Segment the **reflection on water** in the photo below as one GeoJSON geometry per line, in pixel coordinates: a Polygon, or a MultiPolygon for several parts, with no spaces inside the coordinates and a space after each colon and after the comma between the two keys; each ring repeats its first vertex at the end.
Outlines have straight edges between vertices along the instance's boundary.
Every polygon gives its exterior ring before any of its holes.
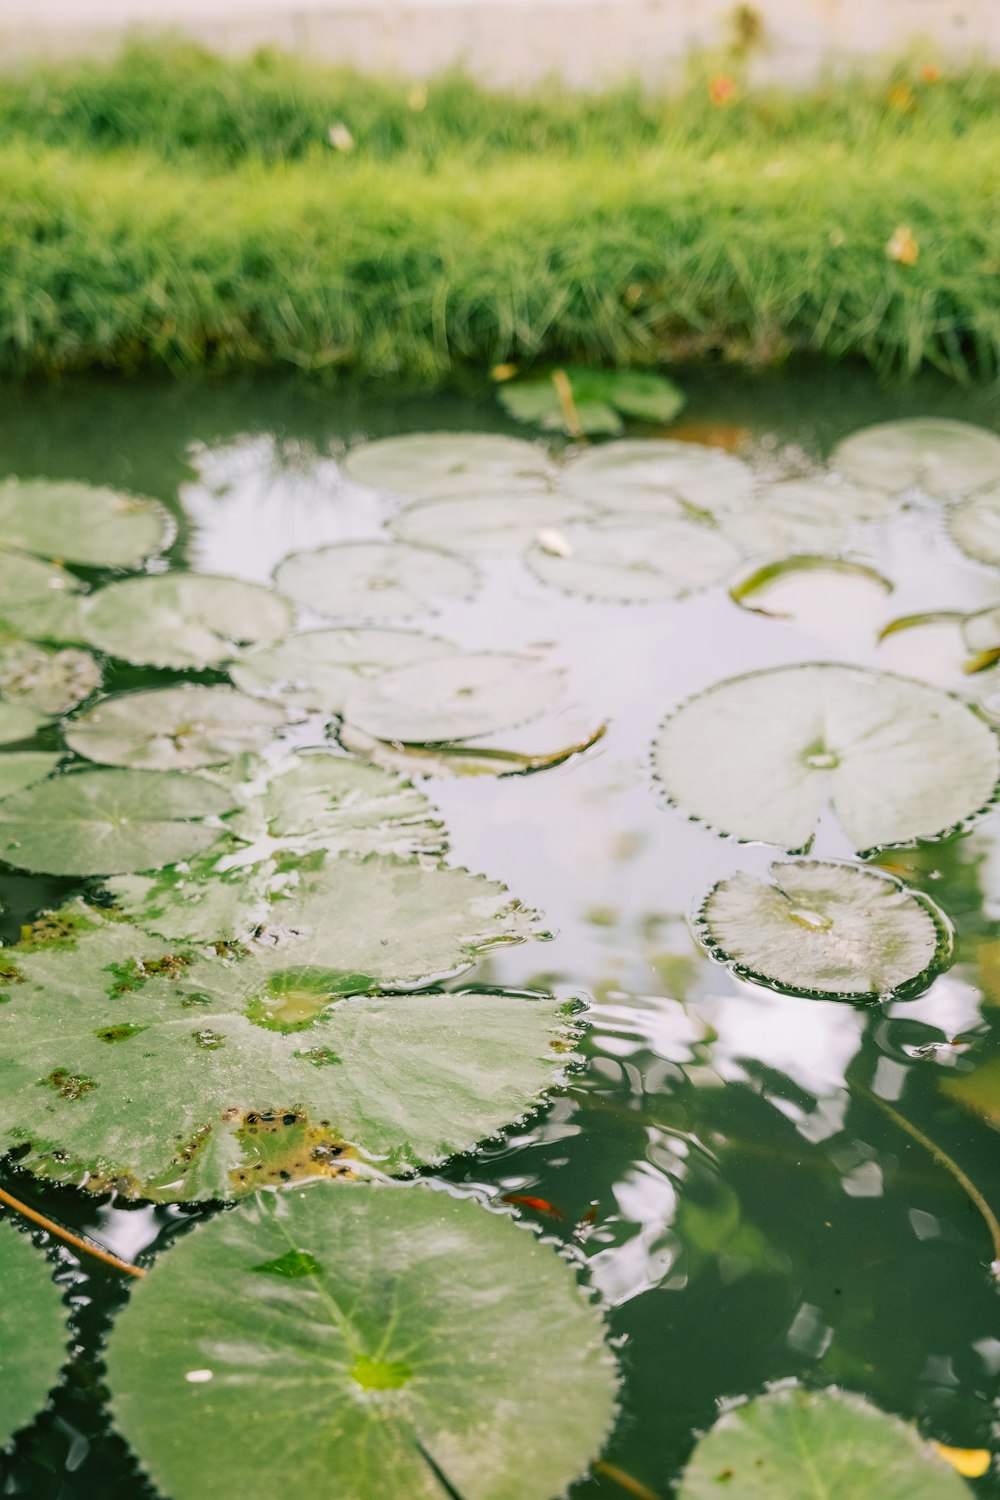
{"type": "MultiPolygon", "coordinates": [[[[551,944],[499,950],[463,981],[545,987],[594,999],[583,1064],[550,1108],[444,1171],[456,1191],[543,1200],[521,1210],[580,1263],[608,1309],[624,1367],[623,1417],[607,1458],[664,1497],[717,1401],[789,1376],[853,1387],[956,1447],[990,1446],[1000,1393],[1000,1311],[988,1225],[944,1156],[1000,1206],[1000,1157],[992,1129],[941,1086],[1000,1054],[1000,816],[959,840],[884,856],[878,864],[930,894],[957,922],[957,962],[920,1000],[864,1009],[773,994],[737,980],[699,953],[685,918],[707,886],[740,868],[764,875],[772,852],[728,844],[658,803],[651,792],[647,751],[659,720],[678,701],[724,676],[795,661],[840,659],[923,675],[955,687],[960,666],[939,625],[875,640],[882,624],[913,611],[987,606],[1000,590],[998,575],[965,559],[943,539],[938,506],[923,505],[865,536],[851,554],[887,575],[895,589],[785,590],[783,621],[740,610],[721,587],[680,604],[634,607],[593,604],[549,591],[514,558],[485,563],[480,597],[417,623],[473,648],[528,648],[570,670],[565,741],[607,718],[609,733],[585,758],[538,776],[429,782],[451,834],[452,860],[503,880],[557,932],[551,944]],[[938,1155],[896,1122],[909,1120],[938,1155]]],[[[198,569],[262,580],[287,551],[375,535],[392,505],[344,479],[336,462],[346,440],[404,429],[502,426],[494,411],[457,400],[394,402],[275,386],[123,389],[90,385],[12,398],[0,444],[6,470],[128,485],[170,503],[184,521],[175,554],[198,569]]],[[[841,373],[758,386],[706,381],[692,392],[691,421],[747,430],[752,462],[773,475],[811,471],[841,434],[862,423],[923,410],[990,422],[986,399],[923,388],[893,395],[841,373]]],[[[102,1416],[96,1346],[119,1289],[97,1266],[71,1274],[82,1353],[63,1392],[4,1467],[4,1493],[46,1500],[140,1500],[148,1493],[102,1416]]],[[[126,1258],[181,1231],[198,1213],[100,1203],[84,1210],[71,1193],[34,1184],[14,1168],[3,1179],[14,1191],[89,1232],[126,1258]]],[[[60,882],[2,877],[5,933],[59,895],[60,882]]],[[[607,1474],[580,1484],[578,1498],[622,1495],[607,1474]]],[[[847,852],[831,821],[820,826],[817,854],[847,852]]],[[[533,749],[531,728],[500,738],[533,749]]],[[[1000,1494],[988,1478],[976,1492],[1000,1494]]]]}

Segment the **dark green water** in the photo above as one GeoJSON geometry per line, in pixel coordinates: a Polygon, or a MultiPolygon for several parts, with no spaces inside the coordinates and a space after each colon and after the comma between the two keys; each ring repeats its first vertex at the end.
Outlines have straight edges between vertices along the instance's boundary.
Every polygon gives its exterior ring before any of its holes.
{"type": "MultiPolygon", "coordinates": [[[[645,761],[654,728],[669,707],[698,688],[745,670],[794,660],[839,659],[919,671],[875,648],[874,633],[852,610],[811,628],[746,615],[719,588],[677,605],[626,608],[590,604],[547,591],[512,560],[490,566],[476,604],[451,607],[428,624],[465,645],[504,648],[552,640],[570,666],[583,719],[611,721],[608,736],[589,756],[538,777],[428,782],[451,833],[451,860],[500,879],[558,929],[553,942],[503,950],[460,983],[549,986],[594,998],[585,1066],[542,1116],[438,1175],[487,1200],[511,1193],[548,1200],[564,1217],[539,1216],[546,1236],[569,1245],[604,1301],[623,1367],[623,1412],[606,1458],[664,1497],[719,1401],[785,1377],[850,1387],[954,1447],[993,1447],[1000,1393],[1000,1297],[988,1270],[995,1253],[983,1218],[955,1177],[872,1101],[870,1089],[937,1143],[1000,1212],[1000,1158],[995,1131],[954,1105],[938,1086],[957,1069],[1000,1051],[1000,822],[996,813],[966,837],[893,856],[892,865],[946,909],[959,930],[958,962],[918,1001],[863,1009],[777,996],[739,983],[699,954],[686,930],[685,913],[710,883],[738,868],[766,869],[768,853],[724,843],[655,802],[645,761]],[[958,1035],[966,1050],[934,1050],[958,1035]]],[[[510,429],[489,397],[416,399],[372,392],[325,392],[287,382],[204,386],[86,384],[6,391],[0,434],[0,473],[76,478],[125,487],[164,500],[183,522],[174,556],[197,568],[264,579],[285,551],[373,532],[380,513],[339,479],[335,459],[345,442],[415,429],[510,429]]],[[[78,1349],[51,1407],[0,1461],[0,1493],[49,1500],[144,1500],[153,1495],[103,1415],[100,1346],[126,1290],[116,1273],[63,1256],[78,1349]]],[[[747,381],[723,376],[696,381],[685,420],[746,430],[751,460],[765,470],[823,458],[838,437],[869,422],[916,414],[950,415],[1000,429],[997,396],[924,384],[886,393],[862,375],[837,370],[747,381]]],[[[896,527],[880,561],[901,584],[885,616],[952,603],[994,603],[993,573],[955,560],[929,514],[896,527]]],[[[184,1210],[133,1207],[38,1183],[8,1166],[0,1183],[61,1222],[84,1229],[127,1257],[151,1255],[197,1216],[184,1210]]],[[[4,938],[73,885],[0,872],[4,938]]],[[[609,1477],[578,1485],[574,1500],[624,1495],[609,1477]]],[[[169,674],[119,670],[108,686],[166,683],[169,674]]],[[[1000,1478],[972,1486],[981,1495],[1000,1495],[1000,1478]]]]}

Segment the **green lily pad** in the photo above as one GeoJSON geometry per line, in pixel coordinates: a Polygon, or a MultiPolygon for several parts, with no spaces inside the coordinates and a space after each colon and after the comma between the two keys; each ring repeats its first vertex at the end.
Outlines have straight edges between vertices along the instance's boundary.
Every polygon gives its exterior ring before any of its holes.
{"type": "Polygon", "coordinates": [[[364,733],[386,741],[416,744],[451,742],[489,734],[530,721],[551,706],[563,692],[563,673],[530,659],[509,654],[481,652],[456,655],[387,672],[358,685],[344,704],[344,719],[364,733]]]}
{"type": "Polygon", "coordinates": [[[440,637],[404,630],[369,627],[316,630],[294,635],[279,645],[250,652],[228,669],[233,682],[243,691],[331,715],[341,712],[346,697],[359,681],[392,669],[453,654],[456,647],[440,637]]]}
{"type": "Polygon", "coordinates": [[[995,567],[1000,566],[1000,489],[992,488],[982,493],[972,496],[950,507],[946,514],[946,527],[953,542],[970,559],[995,567]]]}
{"type": "Polygon", "coordinates": [[[290,555],[278,567],[274,576],[279,587],[293,600],[322,615],[363,620],[395,620],[435,612],[439,601],[470,600],[477,587],[477,575],[466,561],[431,549],[394,542],[350,542],[290,555]]]}
{"type": "Polygon", "coordinates": [[[79,754],[103,764],[158,771],[183,770],[216,765],[261,748],[286,726],[289,717],[281,706],[244,695],[231,687],[188,684],[106,698],[65,727],[66,743],[79,754]]]}
{"type": "Polygon", "coordinates": [[[61,758],[57,752],[7,752],[0,756],[0,798],[5,798],[43,779],[51,773],[61,758]]]}
{"type": "Polygon", "coordinates": [[[528,378],[507,381],[498,388],[499,402],[515,420],[576,436],[580,434],[616,434],[622,430],[622,415],[650,422],[667,423],[673,420],[685,404],[685,395],[673,382],[652,372],[603,370],[568,364],[555,371],[528,378]],[[571,399],[572,411],[560,394],[560,385],[571,399]]]}
{"type": "Polygon", "coordinates": [[[15,634],[41,639],[74,640],[78,638],[79,612],[84,590],[82,582],[66,570],[29,557],[0,551],[0,623],[15,634]]]}
{"type": "Polygon", "coordinates": [[[726,515],[721,522],[725,534],[748,555],[824,552],[839,548],[857,526],[886,519],[894,510],[893,499],[883,493],[825,479],[799,479],[776,482],[759,489],[745,507],[726,515]]]}
{"type": "Polygon", "coordinates": [[[675,600],[722,580],[740,560],[738,550],[717,531],[678,518],[622,515],[570,523],[561,528],[560,535],[566,550],[557,553],[536,544],[527,555],[528,565],[540,579],[568,593],[608,602],[641,603],[675,600]]]}
{"type": "Polygon", "coordinates": [[[232,809],[232,798],[217,786],[198,776],[179,773],[104,769],[63,775],[6,796],[0,804],[0,859],[16,867],[38,873],[84,876],[148,870],[189,858],[208,848],[220,837],[220,826],[206,821],[232,809]]]}
{"type": "Polygon", "coordinates": [[[726,1488],[741,1500],[865,1500],[877,1495],[880,1500],[969,1500],[970,1490],[914,1428],[882,1412],[859,1397],[834,1389],[816,1392],[787,1387],[729,1409],[698,1444],[677,1489],[677,1500],[713,1500],[726,1488]]]}
{"type": "Polygon", "coordinates": [[[831,457],[832,466],[856,484],[896,494],[915,487],[939,499],[962,495],[1000,480],[1000,437],[978,426],[947,419],[918,418],[874,425],[860,430],[838,444],[831,457]]]}
{"type": "Polygon", "coordinates": [[[497,434],[440,432],[398,436],[369,443],[353,449],[344,460],[344,469],[352,479],[367,486],[413,497],[441,498],[454,493],[468,494],[471,488],[495,488],[549,477],[553,467],[544,449],[536,444],[497,434]]]}
{"type": "Polygon", "coordinates": [[[714,885],[699,910],[695,930],[710,953],[741,977],[785,993],[858,1002],[909,998],[923,992],[952,959],[952,933],[946,918],[932,902],[886,873],[843,862],[802,860],[772,864],[769,882],[742,871],[714,885]]]}
{"type": "Polygon", "coordinates": [[[45,480],[9,480],[0,485],[0,535],[3,547],[99,568],[135,568],[170,543],[175,527],[169,514],[156,500],[144,499],[83,483],[45,480]]]}
{"type": "Polygon", "coordinates": [[[72,648],[48,649],[24,640],[0,641],[0,694],[11,703],[18,703],[47,715],[62,715],[99,689],[102,679],[101,667],[90,653],[72,648]]]}
{"type": "Polygon", "coordinates": [[[722,682],[682,704],[662,725],[653,747],[654,770],[669,801],[717,831],[743,841],[762,841],[799,853],[809,849],[820,814],[832,802],[844,832],[855,850],[869,851],[918,839],[936,838],[966,824],[992,800],[1000,773],[1000,748],[992,730],[964,701],[929,685],[887,673],[831,664],[812,664],[762,671],[722,682]]]}
{"type": "Polygon", "coordinates": [[[238,1494],[246,1500],[314,1500],[335,1482],[338,1500],[442,1500],[447,1493],[473,1500],[547,1500],[562,1494],[600,1449],[615,1418],[616,1375],[600,1312],[582,1296],[567,1262],[509,1219],[425,1186],[344,1185],[279,1196],[262,1195],[196,1229],[172,1249],[118,1317],[107,1355],[115,1419],[160,1488],[177,1500],[238,1494]]]}
{"type": "Polygon", "coordinates": [[[642,439],[612,442],[590,450],[566,465],[562,485],[567,493],[607,510],[663,515],[693,510],[714,513],[732,508],[750,499],[753,486],[751,470],[740,460],[710,447],[670,440],[642,439]]]}
{"type": "Polygon", "coordinates": [[[0,1310],[0,1447],[6,1447],[10,1438],[38,1414],[67,1357],[69,1337],[62,1294],[52,1277],[53,1267],[27,1237],[7,1222],[0,1222],[0,1279],[4,1292],[0,1310]]]}
{"type": "Polygon", "coordinates": [[[513,493],[507,495],[423,501],[401,510],[392,521],[392,529],[398,540],[468,556],[517,556],[534,541],[540,531],[558,527],[585,514],[585,508],[576,502],[549,494],[513,493]]]}
{"type": "Polygon", "coordinates": [[[0,1150],[20,1147],[19,1162],[42,1176],[164,1202],[233,1197],[259,1186],[338,1174],[367,1162],[384,1171],[402,1171],[468,1149],[526,1113],[560,1080],[578,1023],[550,996],[502,993],[357,994],[370,972],[393,976],[471,959],[481,945],[510,939],[519,928],[504,891],[463,872],[342,859],[331,862],[335,876],[287,899],[288,920],[308,923],[305,933],[272,927],[267,936],[231,945],[168,944],[127,923],[78,905],[51,916],[24,942],[3,951],[18,973],[0,1010],[0,1150]],[[352,877],[383,904],[364,906],[350,894],[352,877]]]}
{"type": "Polygon", "coordinates": [[[126,579],[109,585],[90,597],[83,616],[87,642],[124,661],[161,667],[201,669],[222,664],[236,656],[244,645],[271,644],[285,637],[292,625],[292,611],[288,601],[264,586],[234,578],[179,571],[166,574],[126,579]]]}
{"type": "Polygon", "coordinates": [[[46,716],[25,705],[16,703],[0,702],[0,745],[15,743],[32,737],[46,720],[46,716]]]}

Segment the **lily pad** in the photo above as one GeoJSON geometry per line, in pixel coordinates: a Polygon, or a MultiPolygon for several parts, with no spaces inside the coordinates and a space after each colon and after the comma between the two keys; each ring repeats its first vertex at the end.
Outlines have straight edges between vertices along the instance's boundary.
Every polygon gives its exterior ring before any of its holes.
{"type": "Polygon", "coordinates": [[[344,719],[364,733],[386,741],[416,744],[451,742],[489,734],[530,721],[551,706],[563,691],[563,673],[530,659],[509,654],[481,652],[456,655],[387,672],[357,686],[345,702],[344,719]]]}
{"type": "Polygon", "coordinates": [[[848,479],[864,487],[897,494],[914,487],[941,499],[962,495],[1000,480],[1000,437],[980,427],[958,421],[943,419],[917,418],[875,425],[860,430],[836,445],[830,463],[848,479]]]}
{"type": "Polygon", "coordinates": [[[741,1500],[843,1500],[914,1500],[969,1500],[970,1490],[916,1429],[882,1412],[859,1397],[834,1389],[816,1392],[787,1387],[729,1409],[698,1444],[678,1487],[677,1500],[715,1500],[723,1487],[718,1476],[725,1475],[730,1491],[741,1500]]]}
{"type": "Polygon", "coordinates": [[[275,575],[277,585],[295,601],[320,614],[363,620],[394,620],[435,612],[439,601],[468,600],[476,593],[477,575],[466,561],[438,551],[397,542],[351,542],[291,555],[280,564],[275,575]]]}
{"type": "Polygon", "coordinates": [[[99,763],[156,771],[182,770],[217,765],[263,746],[288,724],[287,714],[280,706],[247,696],[229,687],[186,684],[175,687],[108,697],[65,727],[66,743],[79,754],[99,763]]]}
{"type": "Polygon", "coordinates": [[[947,920],[933,902],[886,873],[839,861],[801,860],[772,864],[769,882],[742,871],[720,882],[709,892],[698,913],[695,929],[708,951],[741,977],[785,993],[858,1002],[909,998],[923,992],[952,959],[952,934],[947,920]]]}
{"type": "Polygon", "coordinates": [[[189,858],[208,848],[220,837],[220,826],[206,821],[232,809],[232,798],[217,786],[198,776],[179,773],[104,769],[63,775],[6,796],[0,804],[0,859],[16,867],[38,873],[85,876],[149,870],[189,858]]]}
{"type": "Polygon", "coordinates": [[[946,514],[946,527],[953,542],[969,559],[1000,568],[1000,489],[992,488],[982,493],[972,496],[950,507],[946,514]]]}
{"type": "Polygon", "coordinates": [[[5,798],[47,777],[58,763],[61,757],[57,752],[9,752],[0,756],[0,798],[5,798]]]}
{"type": "Polygon", "coordinates": [[[236,656],[244,645],[271,644],[285,637],[292,624],[292,611],[288,601],[266,587],[234,578],[178,571],[173,573],[127,579],[109,585],[90,597],[83,617],[87,641],[110,655],[132,663],[162,667],[201,669],[222,664],[236,656]]]}
{"type": "Polygon", "coordinates": [[[622,415],[645,421],[664,424],[672,421],[685,404],[685,395],[673,382],[653,372],[604,370],[567,364],[556,370],[532,377],[507,381],[498,388],[498,396],[502,406],[515,420],[575,436],[583,434],[616,434],[623,429],[622,415]]]}
{"type": "Polygon", "coordinates": [[[79,611],[84,589],[82,582],[66,570],[31,558],[0,551],[0,622],[16,634],[42,639],[73,640],[78,639],[79,611]]]}
{"type": "Polygon", "coordinates": [[[331,715],[341,712],[346,698],[357,682],[393,669],[454,654],[455,647],[443,638],[404,630],[368,627],[315,630],[294,635],[279,645],[250,652],[228,669],[233,682],[243,691],[331,715]]]}
{"type": "Polygon", "coordinates": [[[392,521],[393,531],[398,540],[468,556],[517,556],[535,540],[540,530],[559,527],[585,514],[585,508],[579,503],[549,494],[514,493],[509,495],[424,501],[401,510],[392,521]]]}
{"type": "Polygon", "coordinates": [[[67,1357],[69,1337],[62,1294],[52,1277],[53,1267],[27,1237],[7,1222],[0,1222],[0,1278],[4,1293],[0,1308],[0,1448],[5,1447],[12,1436],[32,1420],[44,1403],[67,1357]]]}
{"type": "Polygon", "coordinates": [[[759,489],[745,507],[725,516],[722,523],[725,534],[747,554],[812,553],[838,548],[856,527],[887,518],[895,510],[892,498],[882,493],[824,479],[799,479],[776,482],[759,489]]]}
{"type": "Polygon", "coordinates": [[[182,1500],[239,1493],[246,1500],[314,1500],[335,1482],[338,1500],[439,1500],[451,1493],[473,1500],[545,1500],[562,1493],[599,1450],[615,1418],[616,1375],[600,1312],[581,1295],[569,1264],[513,1221],[429,1187],[356,1184],[253,1200],[195,1230],[174,1247],[118,1318],[107,1358],[116,1420],[162,1492],[182,1500]]]}
{"type": "Polygon", "coordinates": [[[72,648],[48,649],[24,640],[0,641],[0,694],[10,702],[24,705],[48,715],[61,715],[76,706],[99,688],[102,680],[101,667],[90,653],[72,648]]]}
{"type": "Polygon", "coordinates": [[[0,702],[0,745],[14,743],[31,738],[46,720],[46,716],[25,705],[16,703],[0,702]]]}
{"type": "Polygon", "coordinates": [[[609,602],[640,603],[674,600],[722,580],[739,561],[739,552],[719,532],[684,520],[644,515],[622,515],[570,523],[559,532],[569,551],[562,556],[536,544],[526,556],[530,568],[541,580],[569,593],[609,602]]]}
{"type": "Polygon", "coordinates": [[[344,460],[344,469],[352,479],[367,486],[412,497],[441,498],[454,493],[468,494],[471,488],[490,488],[549,477],[553,467],[544,449],[537,444],[497,434],[440,432],[398,436],[369,443],[353,449],[344,460]]]}
{"type": "Polygon", "coordinates": [[[852,636],[867,644],[884,614],[886,596],[893,592],[893,582],[873,567],[849,558],[811,555],[795,555],[757,566],[739,576],[729,587],[730,598],[743,609],[771,618],[793,621],[798,626],[842,644],[852,636]]]}
{"type": "MultiPolygon", "coordinates": [[[[505,893],[460,871],[422,870],[422,875],[455,877],[430,882],[420,897],[435,895],[448,907],[442,914],[414,904],[412,884],[393,890],[390,879],[364,887],[385,904],[361,908],[346,888],[354,874],[375,868],[345,859],[334,861],[339,886],[327,881],[324,907],[318,891],[286,902],[293,918],[307,912],[311,931],[267,939],[212,947],[171,944],[81,905],[53,915],[25,942],[3,951],[19,975],[0,1011],[0,1150],[20,1146],[19,1162],[42,1176],[164,1202],[233,1197],[263,1185],[340,1174],[367,1162],[384,1171],[402,1171],[472,1147],[528,1111],[560,1080],[578,1023],[553,997],[500,992],[361,995],[347,970],[359,964],[386,974],[416,971],[421,940],[431,966],[475,952],[475,944],[511,937],[510,915],[497,915],[505,893]]],[[[406,869],[383,860],[384,873],[406,869]]]]}
{"type": "Polygon", "coordinates": [[[1000,774],[1000,748],[993,731],[965,701],[926,684],[886,673],[832,664],[810,664],[763,671],[724,681],[686,702],[665,720],[654,743],[653,766],[668,799],[696,820],[738,840],[767,842],[797,853],[809,849],[821,813],[832,802],[844,832],[855,850],[869,851],[922,838],[936,838],[964,825],[993,799],[1000,774]]]}
{"type": "Polygon", "coordinates": [[[706,446],[669,440],[642,439],[612,442],[593,449],[566,464],[562,485],[566,492],[606,510],[661,514],[681,513],[692,510],[715,513],[738,505],[750,499],[753,483],[751,470],[739,459],[706,446]]]}
{"type": "Polygon", "coordinates": [[[608,725],[602,724],[579,740],[559,743],[554,748],[521,750],[503,746],[463,743],[437,743],[422,745],[388,742],[364,733],[351,724],[343,721],[337,731],[338,741],[349,754],[371,764],[412,777],[520,776],[554,768],[587,751],[603,738],[608,725]]]}
{"type": "Polygon", "coordinates": [[[83,483],[45,480],[11,480],[0,485],[0,535],[3,547],[17,549],[44,557],[101,568],[135,568],[169,543],[175,530],[172,518],[158,502],[83,483]]]}

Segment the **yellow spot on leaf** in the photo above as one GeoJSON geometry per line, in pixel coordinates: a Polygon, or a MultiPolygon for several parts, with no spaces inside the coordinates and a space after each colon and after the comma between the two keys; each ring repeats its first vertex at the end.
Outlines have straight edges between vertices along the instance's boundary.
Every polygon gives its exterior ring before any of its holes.
{"type": "Polygon", "coordinates": [[[935,1447],[942,1458],[952,1465],[961,1476],[968,1478],[979,1478],[986,1474],[990,1467],[991,1455],[989,1451],[984,1449],[962,1449],[950,1447],[936,1442],[935,1447]]]}

